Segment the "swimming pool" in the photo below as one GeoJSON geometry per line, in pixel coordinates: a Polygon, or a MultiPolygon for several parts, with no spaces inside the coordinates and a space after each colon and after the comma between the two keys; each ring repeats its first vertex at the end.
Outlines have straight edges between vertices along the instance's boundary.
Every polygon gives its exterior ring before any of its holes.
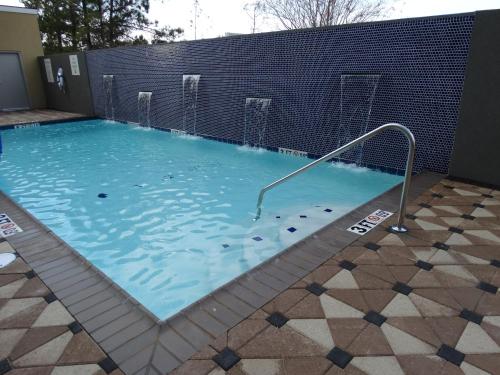
{"type": "Polygon", "coordinates": [[[103,120],[90,120],[21,129],[2,130],[3,152],[0,163],[0,189],[30,212],[159,318],[165,319],[234,278],[400,182],[402,177],[362,168],[326,163],[267,193],[261,220],[254,221],[256,200],[260,188],[278,178],[306,164],[311,160],[262,150],[253,150],[245,147],[103,120]]]}

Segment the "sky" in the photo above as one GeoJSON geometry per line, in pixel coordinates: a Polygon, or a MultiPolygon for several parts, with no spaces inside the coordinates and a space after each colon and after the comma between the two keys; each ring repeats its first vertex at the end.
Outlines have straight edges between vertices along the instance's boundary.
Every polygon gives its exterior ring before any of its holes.
{"type": "MultiPolygon", "coordinates": [[[[252,29],[252,19],[244,9],[245,4],[255,0],[199,0],[200,11],[197,20],[197,39],[222,36],[228,33],[250,33],[252,29]]],[[[389,19],[415,17],[466,12],[485,9],[493,9],[500,8],[500,0],[393,0],[392,8],[385,18],[389,19]]],[[[150,20],[157,20],[161,26],[165,25],[184,28],[185,32],[181,39],[190,40],[196,38],[193,25],[194,11],[193,0],[150,0],[151,5],[149,15],[150,20]]],[[[275,20],[265,19],[257,23],[256,32],[279,30],[279,26],[275,20]]],[[[0,5],[7,5],[22,6],[18,0],[0,0],[0,5]]]]}

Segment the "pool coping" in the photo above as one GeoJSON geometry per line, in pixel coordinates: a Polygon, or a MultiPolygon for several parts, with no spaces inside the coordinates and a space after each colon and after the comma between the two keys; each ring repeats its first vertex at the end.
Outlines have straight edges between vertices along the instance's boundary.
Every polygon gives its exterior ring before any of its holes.
{"type": "MultiPolygon", "coordinates": [[[[68,118],[53,120],[24,122],[12,124],[0,125],[0,135],[3,130],[7,130],[37,126],[54,125],[70,122],[74,122],[94,120],[99,120],[110,121],[122,124],[144,127],[147,127],[135,122],[114,119],[112,120],[97,116],[79,116],[81,117],[68,118]]],[[[241,146],[245,146],[243,142],[227,138],[223,138],[201,133],[193,134],[180,129],[151,125],[150,128],[160,131],[175,134],[181,134],[190,135],[213,141],[241,146]]],[[[334,157],[326,161],[333,163],[338,162],[346,164],[350,164],[382,172],[401,176],[405,174],[405,170],[391,167],[363,162],[354,163],[350,160],[339,157],[334,157]]],[[[257,146],[271,152],[282,153],[286,155],[290,155],[314,160],[318,159],[324,155],[315,154],[304,151],[271,146],[257,146]]],[[[413,175],[419,174],[413,171],[413,175]]]]}
{"type": "Polygon", "coordinates": [[[58,119],[38,121],[32,121],[0,125],[0,131],[29,127],[38,126],[55,125],[60,123],[75,122],[85,121],[99,119],[101,118],[94,116],[88,116],[80,115],[76,117],[71,117],[58,119]]]}
{"type": "MultiPolygon", "coordinates": [[[[379,208],[394,212],[398,210],[400,185],[398,185],[341,217],[205,296],[166,320],[160,320],[125,291],[106,276],[22,207],[18,205],[5,194],[0,191],[0,206],[24,231],[6,239],[68,310],[119,367],[127,374],[133,374],[151,366],[162,373],[168,372],[181,364],[211,341],[243,320],[334,255],[360,237],[345,229],[379,208]]],[[[410,192],[409,200],[414,199],[445,176],[433,173],[425,172],[414,177],[410,192]]]]}

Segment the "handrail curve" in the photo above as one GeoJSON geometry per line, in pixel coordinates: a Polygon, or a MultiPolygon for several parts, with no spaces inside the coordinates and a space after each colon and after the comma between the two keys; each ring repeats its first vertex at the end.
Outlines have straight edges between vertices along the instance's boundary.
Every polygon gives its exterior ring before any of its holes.
{"type": "Polygon", "coordinates": [[[261,216],[263,199],[266,192],[294,177],[323,162],[329,160],[370,139],[382,132],[388,130],[396,130],[403,134],[408,139],[408,152],[406,164],[405,178],[403,183],[398,220],[397,225],[390,227],[394,232],[401,233],[409,231],[404,225],[404,221],[406,213],[407,198],[411,180],[415,150],[415,139],[409,128],[397,123],[388,123],[377,128],[350,142],[314,161],[275,181],[261,189],[258,197],[257,206],[257,212],[254,220],[258,220],[261,216]]]}

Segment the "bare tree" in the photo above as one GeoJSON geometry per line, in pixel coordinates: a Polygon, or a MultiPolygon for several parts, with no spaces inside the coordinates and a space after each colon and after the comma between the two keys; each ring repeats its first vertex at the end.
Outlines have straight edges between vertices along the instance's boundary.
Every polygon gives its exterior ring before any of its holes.
{"type": "Polygon", "coordinates": [[[255,2],[250,2],[245,4],[244,8],[243,8],[249,17],[251,21],[251,27],[252,33],[254,33],[258,31],[258,27],[257,26],[259,18],[264,15],[264,3],[261,1],[253,1],[255,2]]]}
{"type": "Polygon", "coordinates": [[[387,0],[259,0],[266,14],[276,18],[285,29],[294,29],[326,26],[351,23],[362,22],[379,18],[385,13],[387,0]]]}

